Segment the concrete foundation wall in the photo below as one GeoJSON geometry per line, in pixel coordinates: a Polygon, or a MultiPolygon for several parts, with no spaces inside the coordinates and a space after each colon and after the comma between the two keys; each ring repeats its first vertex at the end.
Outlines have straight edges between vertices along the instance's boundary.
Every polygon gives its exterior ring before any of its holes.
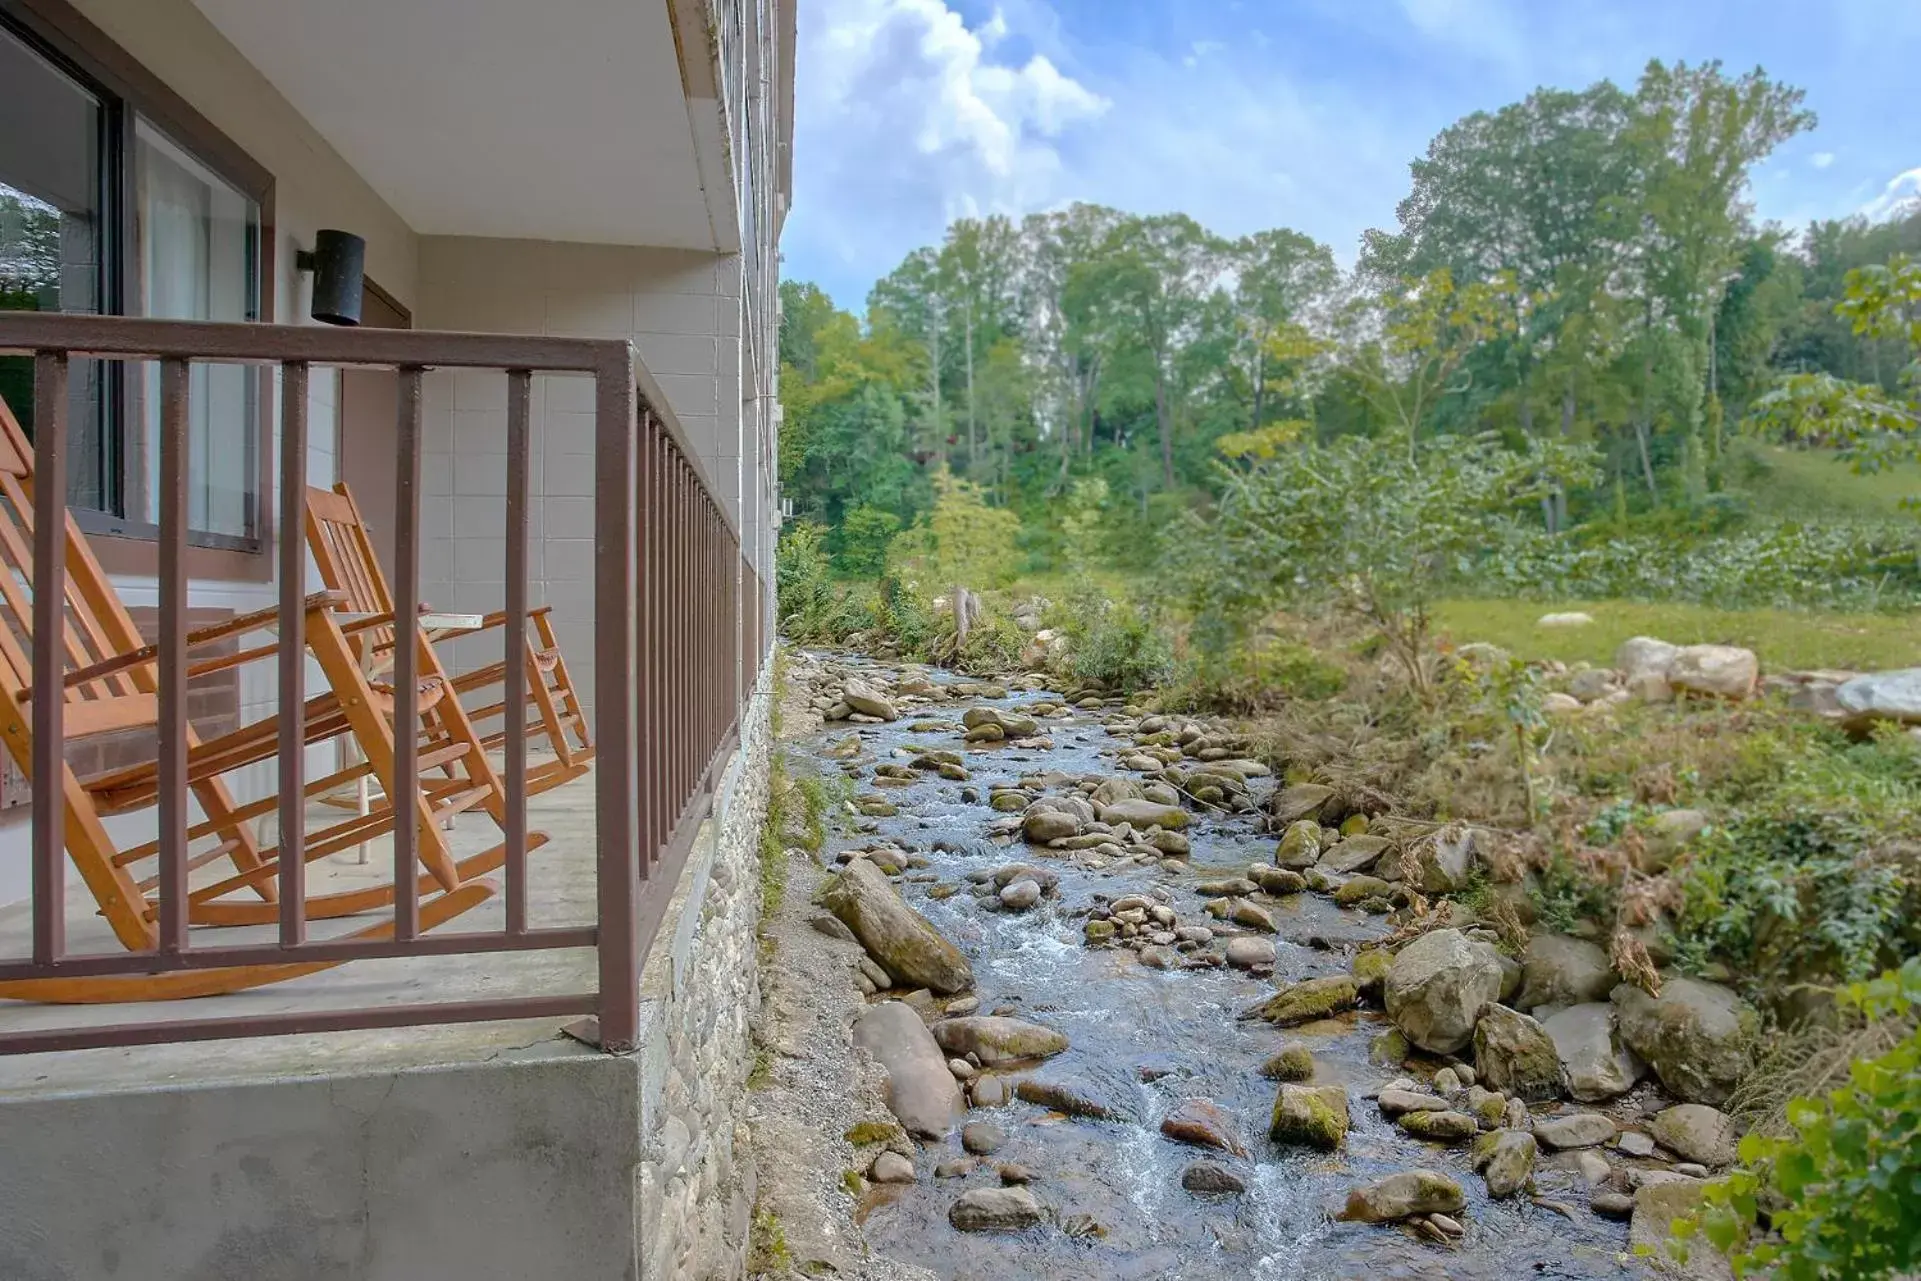
{"type": "MultiPolygon", "coordinates": [[[[606,1056],[540,1023],[316,1038],[311,1069],[257,1079],[196,1084],[180,1071],[88,1091],[62,1086],[61,1056],[48,1056],[41,1080],[0,1102],[0,1279],[27,1281],[701,1281],[742,1276],[754,1186],[742,1106],[752,1054],[747,1032],[757,1004],[758,837],[765,811],[769,762],[768,695],[755,697],[742,740],[644,968],[640,1048],[630,1056],[606,1056]]],[[[233,1049],[205,1046],[210,1067],[233,1049]]]]}

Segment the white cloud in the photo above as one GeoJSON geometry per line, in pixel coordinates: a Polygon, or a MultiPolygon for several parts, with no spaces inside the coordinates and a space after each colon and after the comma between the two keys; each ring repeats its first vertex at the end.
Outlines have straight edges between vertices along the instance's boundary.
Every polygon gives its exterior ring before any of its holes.
{"type": "Polygon", "coordinates": [[[1835,153],[1823,151],[1816,153],[1810,157],[1810,164],[1817,169],[1827,169],[1836,161],[1835,153]]]}
{"type": "Polygon", "coordinates": [[[1921,207],[1921,166],[1902,172],[1889,181],[1881,194],[1861,208],[1859,212],[1868,218],[1876,221],[1905,215],[1921,207]]]}
{"type": "Polygon", "coordinates": [[[990,60],[989,51],[1010,35],[1010,21],[1001,10],[972,30],[944,0],[815,0],[800,11],[796,211],[789,242],[810,258],[825,256],[870,277],[890,268],[909,248],[936,238],[947,220],[960,215],[1028,209],[1053,198],[1062,164],[1058,143],[1063,134],[1106,113],[1110,103],[1038,52],[1017,64],[990,60]]]}

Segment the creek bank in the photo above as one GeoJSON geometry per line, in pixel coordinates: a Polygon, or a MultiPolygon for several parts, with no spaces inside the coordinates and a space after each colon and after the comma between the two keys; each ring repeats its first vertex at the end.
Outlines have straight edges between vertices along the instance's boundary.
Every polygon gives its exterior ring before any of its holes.
{"type": "MultiPolygon", "coordinates": [[[[1474,832],[1407,822],[1322,784],[1278,777],[1234,728],[1024,676],[993,684],[852,660],[802,658],[795,665],[814,712],[839,712],[850,678],[889,703],[896,717],[829,728],[805,744],[816,768],[846,787],[822,862],[837,878],[822,899],[871,952],[848,962],[841,981],[858,999],[894,1005],[920,1021],[932,1050],[966,1112],[918,1128],[883,1105],[867,1122],[924,1136],[903,1152],[882,1144],[847,1165],[864,1233],[880,1249],[944,1275],[1145,1276],[1345,1275],[1382,1267],[1447,1267],[1449,1275],[1503,1277],[1521,1260],[1570,1276],[1636,1276],[1620,1258],[1644,1178],[1684,1179],[1717,1131],[1709,1118],[1665,1118],[1682,1099],[1669,1080],[1719,1081],[1745,1046],[1715,1000],[1658,1000],[1625,983],[1594,944],[1540,933],[1515,948],[1480,921],[1415,918],[1413,904],[1486,873],[1474,832]],[[899,937],[945,960],[932,970],[901,961],[899,937]],[[1670,1070],[1643,1076],[1642,1047],[1655,1047],[1670,1070]],[[1225,1238],[1210,1205],[1241,1205],[1225,1238]],[[897,928],[859,929],[870,914],[897,928]],[[992,1145],[973,1127],[992,1117],[992,1145]],[[1537,1199],[1570,1213],[1535,1213],[1537,1199]]],[[[925,1052],[914,1056],[915,1075],[934,1075],[925,1052]]]]}

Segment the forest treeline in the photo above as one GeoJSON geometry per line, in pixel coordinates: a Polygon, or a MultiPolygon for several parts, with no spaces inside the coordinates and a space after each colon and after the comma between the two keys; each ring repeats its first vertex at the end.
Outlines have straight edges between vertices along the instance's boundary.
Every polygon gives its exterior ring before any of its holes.
{"type": "Polygon", "coordinates": [[[1859,218],[1792,228],[1758,222],[1747,195],[1754,166],[1815,122],[1799,91],[1757,72],[1652,62],[1632,90],[1604,81],[1578,91],[1542,88],[1521,102],[1454,122],[1417,158],[1393,228],[1367,232],[1352,270],[1342,270],[1333,248],[1286,227],[1229,239],[1182,214],[1139,215],[1086,203],[1025,218],[961,219],[877,283],[857,316],[806,282],[782,285],[782,481],[799,518],[818,524],[843,573],[879,572],[889,541],[932,510],[939,476],[962,478],[1020,518],[1025,553],[1040,568],[1058,548],[1063,496],[1078,479],[1105,482],[1109,558],[1125,566],[1155,554],[1150,533],[1219,489],[1218,466],[1250,467],[1295,444],[1356,436],[1405,441],[1411,453],[1440,437],[1498,432],[1519,452],[1538,442],[1581,444],[1596,461],[1576,485],[1541,495],[1538,519],[1548,533],[1591,522],[1665,521],[1711,513],[1740,485],[1734,438],[1760,401],[1794,373],[1895,389],[1911,354],[1901,335],[1860,335],[1837,310],[1850,272],[1921,249],[1921,210],[1875,224],[1859,218]]]}

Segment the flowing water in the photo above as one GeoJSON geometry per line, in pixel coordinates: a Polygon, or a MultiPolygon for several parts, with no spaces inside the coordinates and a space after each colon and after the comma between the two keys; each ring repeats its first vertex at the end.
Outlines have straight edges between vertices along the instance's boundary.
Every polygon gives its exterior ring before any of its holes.
{"type": "MultiPolygon", "coordinates": [[[[1090,872],[1017,843],[997,851],[979,841],[997,815],[984,804],[988,784],[1050,770],[1076,775],[1118,773],[1098,712],[1041,721],[1052,750],[998,747],[966,753],[970,783],[925,778],[884,792],[900,813],[834,835],[828,853],[884,840],[932,861],[900,885],[906,898],[970,957],[983,1013],[1000,1007],[1066,1033],[1072,1048],[1029,1073],[1089,1082],[1127,1117],[1113,1122],[1065,1119],[1022,1101],[969,1114],[1001,1123],[1010,1141],[963,1179],[933,1179],[937,1162],[963,1156],[958,1134],[922,1153],[917,1184],[877,1187],[863,1206],[865,1232],[876,1249],[956,1281],[1307,1278],[1599,1278],[1641,1275],[1626,1259],[1627,1227],[1591,1215],[1579,1176],[1543,1161],[1536,1176],[1543,1198],[1565,1203],[1572,1217],[1523,1197],[1495,1203],[1466,1164],[1466,1149],[1423,1144],[1392,1127],[1360,1093],[1402,1073],[1369,1065],[1368,1043],[1389,1025],[1378,1012],[1357,1012],[1285,1032],[1235,1015],[1273,991],[1273,982],[1223,968],[1159,971],[1138,964],[1129,950],[1083,947],[1076,910],[1094,900],[1166,886],[1183,923],[1208,923],[1191,883],[1271,860],[1274,840],[1254,833],[1252,816],[1196,816],[1191,872],[1172,876],[1156,867],[1090,872]],[[1452,1247],[1432,1244],[1401,1228],[1332,1222],[1351,1185],[1416,1166],[1446,1171],[1467,1190],[1466,1236],[1452,1247]],[[1275,1145],[1265,1133],[1277,1087],[1257,1070],[1284,1042],[1310,1045],[1319,1067],[1315,1083],[1349,1085],[1353,1127],[1342,1152],[1326,1154],[1275,1145]],[[1052,1222],[1022,1233],[960,1233],[948,1224],[947,1211],[962,1190],[998,1185],[997,1164],[1010,1161],[1029,1167],[1052,1222]],[[1014,861],[1033,861],[1060,875],[1058,892],[1027,913],[986,912],[966,891],[940,901],[927,897],[928,875],[963,884],[968,873],[1014,861]],[[1241,1160],[1161,1136],[1158,1122],[1180,1099],[1211,1098],[1234,1118],[1250,1157],[1241,1160]],[[1217,1160],[1242,1174],[1249,1190],[1242,1196],[1199,1196],[1182,1189],[1180,1171],[1200,1159],[1217,1160]],[[1061,1229],[1082,1214],[1101,1231],[1079,1237],[1061,1229]],[[973,852],[938,852],[941,837],[973,852]]],[[[1346,973],[1350,946],[1387,932],[1382,920],[1306,892],[1271,907],[1280,929],[1274,980],[1346,973]]],[[[910,731],[915,715],[954,722],[970,704],[1017,707],[1045,696],[1016,690],[1002,700],[965,699],[916,710],[897,723],[860,727],[868,761],[909,745],[959,750],[959,735],[910,731]]],[[[833,726],[793,746],[815,755],[824,774],[840,768],[824,751],[851,727],[833,726]]]]}

